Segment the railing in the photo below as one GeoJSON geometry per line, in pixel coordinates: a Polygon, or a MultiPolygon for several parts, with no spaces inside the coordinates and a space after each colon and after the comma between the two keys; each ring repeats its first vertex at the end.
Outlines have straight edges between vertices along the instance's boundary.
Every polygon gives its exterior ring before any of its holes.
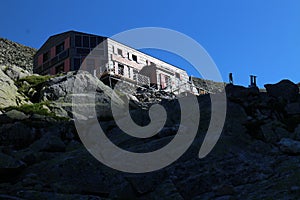
{"type": "Polygon", "coordinates": [[[45,62],[41,65],[37,71],[39,73],[44,71],[47,70],[52,67],[60,61],[67,58],[69,55],[69,49],[67,49],[63,51],[58,54],[54,57],[45,62]]]}

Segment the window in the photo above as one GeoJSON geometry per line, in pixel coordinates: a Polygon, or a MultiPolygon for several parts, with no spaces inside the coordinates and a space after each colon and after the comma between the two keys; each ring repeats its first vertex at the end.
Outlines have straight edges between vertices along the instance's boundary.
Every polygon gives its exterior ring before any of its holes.
{"type": "Polygon", "coordinates": [[[124,65],[120,64],[118,64],[118,74],[120,75],[124,75],[124,65]]]}
{"type": "Polygon", "coordinates": [[[169,76],[165,75],[165,79],[166,87],[170,86],[171,84],[171,80],[169,76]]]}
{"type": "Polygon", "coordinates": [[[132,68],[128,67],[128,77],[131,78],[131,70],[130,69],[132,68]]]}
{"type": "Polygon", "coordinates": [[[132,60],[136,62],[137,62],[137,56],[133,54],[132,55],[132,60]]]}
{"type": "Polygon", "coordinates": [[[89,47],[89,37],[87,36],[83,36],[83,47],[89,47]]]}
{"type": "Polygon", "coordinates": [[[138,71],[134,69],[133,70],[133,79],[137,81],[138,71]]]}
{"type": "Polygon", "coordinates": [[[81,63],[80,58],[74,58],[73,63],[74,61],[74,70],[79,70],[79,69],[81,65],[81,63]]]}
{"type": "Polygon", "coordinates": [[[64,51],[64,42],[56,46],[56,55],[57,55],[63,51],[64,51]]]}
{"type": "Polygon", "coordinates": [[[60,73],[64,72],[64,64],[61,64],[55,68],[55,73],[60,73]]]}
{"type": "Polygon", "coordinates": [[[180,74],[179,73],[175,73],[175,77],[179,79],[180,79],[180,74]]]}
{"type": "Polygon", "coordinates": [[[90,49],[84,48],[77,48],[76,50],[77,54],[86,55],[88,55],[90,53],[90,49]]]}
{"type": "Polygon", "coordinates": [[[90,37],[90,46],[91,48],[95,48],[97,46],[96,37],[90,37]]]}
{"type": "Polygon", "coordinates": [[[43,54],[43,62],[45,62],[50,59],[50,51],[47,51],[47,52],[43,54]]]}
{"type": "Polygon", "coordinates": [[[75,38],[75,46],[78,47],[82,47],[82,37],[80,35],[76,35],[75,38]]]}
{"type": "Polygon", "coordinates": [[[117,51],[118,55],[122,56],[123,54],[122,55],[122,50],[118,48],[117,51]]]}

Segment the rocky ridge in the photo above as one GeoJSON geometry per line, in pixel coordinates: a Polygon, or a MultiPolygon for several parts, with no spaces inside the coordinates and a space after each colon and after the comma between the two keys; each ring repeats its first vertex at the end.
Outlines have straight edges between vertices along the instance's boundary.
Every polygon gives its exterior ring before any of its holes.
{"type": "Polygon", "coordinates": [[[10,66],[14,65],[31,72],[33,71],[33,57],[37,50],[33,48],[25,46],[15,42],[2,38],[0,38],[0,65],[10,66]]]}

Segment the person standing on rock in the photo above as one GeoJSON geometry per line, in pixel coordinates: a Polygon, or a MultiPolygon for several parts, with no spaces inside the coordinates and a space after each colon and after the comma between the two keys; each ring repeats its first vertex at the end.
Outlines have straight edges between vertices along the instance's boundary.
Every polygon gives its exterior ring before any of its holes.
{"type": "Polygon", "coordinates": [[[232,73],[229,73],[229,84],[233,84],[233,77],[232,73]]]}

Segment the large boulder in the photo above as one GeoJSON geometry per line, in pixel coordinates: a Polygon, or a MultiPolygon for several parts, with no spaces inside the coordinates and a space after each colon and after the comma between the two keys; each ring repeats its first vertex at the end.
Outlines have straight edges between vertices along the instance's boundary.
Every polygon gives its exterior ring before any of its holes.
{"type": "Polygon", "coordinates": [[[16,81],[25,77],[28,76],[32,75],[32,74],[28,72],[28,71],[14,65],[10,65],[5,68],[5,72],[7,76],[8,76],[15,81],[16,81]]]}
{"type": "Polygon", "coordinates": [[[3,66],[0,66],[0,108],[12,106],[17,106],[28,102],[24,96],[18,92],[18,89],[14,82],[15,81],[6,74],[5,75],[5,71],[7,67],[3,66]]]}
{"type": "MultiPolygon", "coordinates": [[[[50,100],[54,101],[63,99],[65,101],[69,102],[73,99],[69,97],[73,94],[83,94],[95,92],[104,93],[111,98],[113,94],[112,89],[106,85],[96,77],[88,72],[84,71],[80,71],[78,72],[69,72],[65,75],[52,78],[47,82],[41,92],[41,97],[40,95],[41,100],[50,100]]],[[[117,103],[122,103],[121,101],[117,103]]]]}
{"type": "Polygon", "coordinates": [[[298,99],[299,93],[299,87],[295,84],[289,80],[281,80],[281,81],[275,84],[265,84],[264,87],[265,87],[267,92],[269,95],[274,97],[283,99],[287,101],[288,102],[294,102],[298,99]]]}
{"type": "Polygon", "coordinates": [[[29,116],[20,111],[13,109],[14,110],[7,111],[4,115],[13,120],[17,121],[20,120],[18,121],[24,120],[29,118],[29,116]]]}
{"type": "Polygon", "coordinates": [[[118,96],[112,94],[114,93],[112,89],[106,85],[96,77],[85,71],[80,71],[78,72],[70,72],[65,75],[53,78],[46,82],[44,88],[40,92],[40,100],[49,101],[55,101],[57,106],[60,106],[66,110],[72,118],[72,115],[86,117],[90,115],[84,112],[88,110],[95,107],[96,111],[97,117],[105,119],[109,118],[110,119],[112,118],[111,107],[111,103],[117,106],[122,107],[124,104],[123,100],[118,96]],[[93,100],[92,102],[87,99],[93,100]]]}

